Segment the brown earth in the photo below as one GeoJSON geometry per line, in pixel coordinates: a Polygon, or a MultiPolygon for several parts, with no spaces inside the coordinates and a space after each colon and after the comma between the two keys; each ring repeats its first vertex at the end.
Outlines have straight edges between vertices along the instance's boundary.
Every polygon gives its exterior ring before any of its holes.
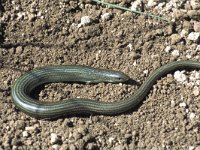
{"type": "MultiPolygon", "coordinates": [[[[173,149],[200,150],[200,123],[199,119],[200,109],[200,94],[194,92],[195,87],[199,88],[199,85],[193,86],[179,82],[174,78],[173,73],[168,75],[157,82],[141,105],[136,109],[131,112],[115,116],[79,116],[62,118],[54,121],[44,120],[38,120],[30,117],[18,110],[11,101],[10,91],[12,85],[16,79],[26,71],[42,66],[51,65],[78,64],[90,66],[98,68],[104,68],[118,70],[128,74],[131,78],[136,79],[141,85],[145,80],[149,74],[162,65],[172,61],[183,59],[199,60],[199,40],[194,41],[188,40],[187,36],[181,36],[183,29],[189,33],[194,31],[199,33],[198,27],[194,28],[194,24],[199,22],[199,8],[195,9],[185,5],[181,6],[186,12],[179,11],[173,18],[170,13],[166,13],[164,17],[176,20],[172,23],[169,23],[107,7],[90,1],[32,1],[14,0],[16,1],[4,1],[0,2],[0,15],[1,19],[0,26],[0,67],[1,71],[0,76],[0,112],[1,116],[0,125],[0,149],[68,149],[72,150],[77,149],[113,149],[117,150],[130,149],[173,149]],[[90,16],[91,22],[78,28],[82,16],[90,16]],[[110,13],[110,18],[102,20],[101,16],[106,13],[110,13]],[[178,50],[179,54],[173,54],[174,50],[178,50]],[[166,50],[167,45],[171,47],[169,51],[166,50]],[[195,10],[192,15],[192,10],[195,10]]],[[[88,98],[103,101],[116,101],[123,100],[132,95],[138,89],[139,85],[121,84],[106,84],[102,83],[94,85],[56,83],[46,85],[39,94],[39,100],[54,101],[75,97],[88,98]]],[[[109,2],[119,3],[128,7],[131,5],[131,1],[110,1],[109,2]]],[[[145,10],[157,13],[154,8],[145,8],[145,10]]],[[[184,73],[189,77],[193,72],[184,73]]]]}

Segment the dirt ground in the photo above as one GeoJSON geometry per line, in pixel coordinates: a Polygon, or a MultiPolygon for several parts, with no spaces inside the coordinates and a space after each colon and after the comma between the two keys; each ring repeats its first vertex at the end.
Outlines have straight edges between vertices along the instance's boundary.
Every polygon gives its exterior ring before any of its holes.
{"type": "MultiPolygon", "coordinates": [[[[171,61],[184,60],[200,60],[200,9],[198,0],[185,0],[181,1],[173,0],[154,0],[150,2],[143,0],[141,8],[146,11],[162,15],[171,22],[160,21],[155,19],[116,9],[88,0],[72,1],[68,0],[54,1],[46,1],[14,0],[10,1],[2,0],[0,4],[0,113],[0,149],[55,149],[66,150],[87,149],[92,150],[96,149],[105,150],[109,149],[118,150],[134,149],[173,150],[200,150],[200,71],[186,71],[178,72],[181,78],[176,78],[175,73],[169,74],[158,81],[138,108],[128,113],[115,116],[108,116],[98,115],[66,117],[55,120],[39,120],[28,116],[17,109],[11,101],[11,87],[16,79],[20,77],[23,73],[37,67],[51,65],[77,64],[121,71],[125,73],[142,84],[149,75],[157,68],[171,61]],[[83,16],[90,16],[87,24],[80,21],[83,16]]],[[[122,101],[135,93],[140,85],[102,83],[94,85],[71,84],[61,83],[46,84],[39,94],[39,100],[54,101],[75,97],[88,98],[103,101],[122,101]]],[[[129,0],[108,0],[106,1],[128,7],[134,4],[129,0]]]]}

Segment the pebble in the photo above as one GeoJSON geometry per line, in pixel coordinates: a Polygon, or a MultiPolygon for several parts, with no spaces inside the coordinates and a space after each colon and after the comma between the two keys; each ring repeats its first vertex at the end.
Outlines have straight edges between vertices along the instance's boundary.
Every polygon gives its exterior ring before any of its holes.
{"type": "Polygon", "coordinates": [[[20,20],[24,18],[25,14],[25,12],[20,12],[18,13],[17,14],[17,20],[20,20]]]}
{"type": "Polygon", "coordinates": [[[54,144],[52,147],[53,149],[58,150],[60,146],[58,144],[54,144]]]}
{"type": "Polygon", "coordinates": [[[142,10],[142,4],[141,0],[137,0],[131,3],[131,8],[129,8],[133,11],[137,11],[142,10]]]}
{"type": "Polygon", "coordinates": [[[194,150],[196,148],[193,146],[189,146],[189,150],[194,150]]]}
{"type": "Polygon", "coordinates": [[[200,9],[200,5],[199,0],[190,0],[190,3],[193,9],[200,9]]]}
{"type": "Polygon", "coordinates": [[[81,127],[80,126],[77,130],[80,134],[85,135],[86,135],[87,131],[87,128],[81,127]]]}
{"type": "Polygon", "coordinates": [[[184,102],[182,102],[178,105],[181,107],[186,107],[186,103],[184,102]]]}
{"type": "Polygon", "coordinates": [[[157,2],[154,0],[148,0],[147,6],[149,7],[153,7],[157,5],[157,2]]]}
{"type": "Polygon", "coordinates": [[[82,136],[81,132],[80,134],[76,129],[73,133],[73,136],[75,139],[76,140],[80,139],[82,136]]]}
{"type": "Polygon", "coordinates": [[[200,22],[194,22],[194,27],[193,27],[195,32],[200,32],[200,22]]]}
{"type": "Polygon", "coordinates": [[[173,7],[171,0],[170,2],[166,3],[165,10],[166,11],[170,11],[173,7]]]}
{"type": "Polygon", "coordinates": [[[23,131],[22,133],[23,137],[28,137],[29,135],[30,134],[26,131],[23,131]]]}
{"type": "Polygon", "coordinates": [[[171,25],[167,26],[165,33],[165,35],[172,35],[174,33],[175,29],[174,25],[173,24],[169,24],[171,25]]]}
{"type": "Polygon", "coordinates": [[[197,51],[199,52],[200,50],[200,45],[197,45],[196,50],[197,51]]]}
{"type": "Polygon", "coordinates": [[[200,146],[198,146],[194,149],[196,150],[200,150],[200,146]]]}
{"type": "Polygon", "coordinates": [[[189,117],[191,120],[194,119],[195,115],[195,113],[190,113],[189,117]]]}
{"type": "Polygon", "coordinates": [[[171,107],[175,107],[175,101],[173,99],[171,102],[171,107]]]}
{"type": "Polygon", "coordinates": [[[29,139],[27,141],[27,145],[32,145],[33,143],[33,141],[29,139]]]}
{"type": "Polygon", "coordinates": [[[59,136],[55,133],[51,133],[51,142],[50,140],[51,144],[56,144],[61,140],[59,136]]]}
{"type": "Polygon", "coordinates": [[[176,20],[181,19],[187,16],[186,14],[186,10],[178,9],[174,9],[172,15],[172,17],[176,20]]]}
{"type": "Polygon", "coordinates": [[[82,138],[86,143],[92,140],[94,137],[89,134],[87,135],[82,138]]]}
{"type": "Polygon", "coordinates": [[[180,55],[178,50],[173,50],[171,54],[172,54],[173,57],[178,57],[180,55]]]}
{"type": "Polygon", "coordinates": [[[28,131],[34,131],[35,129],[35,127],[33,126],[28,126],[30,127],[25,127],[25,130],[28,131]]]}
{"type": "Polygon", "coordinates": [[[195,81],[200,79],[200,73],[197,71],[192,71],[192,72],[189,78],[190,81],[195,81]]]}
{"type": "Polygon", "coordinates": [[[125,150],[125,147],[123,145],[119,145],[115,147],[114,150],[125,150]]]}
{"type": "Polygon", "coordinates": [[[105,13],[101,15],[101,19],[104,21],[109,20],[111,17],[111,13],[105,13]]]}
{"type": "Polygon", "coordinates": [[[32,13],[28,13],[29,22],[30,20],[31,22],[35,20],[36,16],[32,13]]]}
{"type": "Polygon", "coordinates": [[[112,144],[115,138],[111,137],[108,139],[108,142],[112,144]]]}
{"type": "Polygon", "coordinates": [[[148,69],[147,69],[142,72],[146,75],[148,75],[149,72],[148,69]]]}
{"type": "Polygon", "coordinates": [[[15,146],[19,146],[23,144],[22,143],[20,140],[21,139],[15,138],[13,139],[12,140],[11,144],[15,146]]]}
{"type": "Polygon", "coordinates": [[[169,53],[171,50],[172,49],[171,46],[166,46],[165,50],[163,50],[167,53],[169,53]]]}
{"type": "Polygon", "coordinates": [[[83,16],[81,19],[81,23],[77,25],[79,26],[77,27],[81,27],[82,25],[86,25],[91,23],[91,18],[88,16],[83,16]]]}
{"type": "Polygon", "coordinates": [[[200,36],[200,33],[198,32],[191,32],[191,34],[190,32],[187,38],[187,39],[192,41],[197,42],[200,36]]]}
{"type": "Polygon", "coordinates": [[[195,96],[199,96],[199,89],[196,85],[193,90],[194,97],[195,96]]]}
{"type": "Polygon", "coordinates": [[[181,37],[186,37],[188,34],[188,30],[183,29],[180,34],[181,37]]]}
{"type": "Polygon", "coordinates": [[[69,150],[77,150],[77,147],[75,145],[71,144],[69,146],[69,150]]]}
{"type": "Polygon", "coordinates": [[[25,127],[25,122],[22,120],[18,120],[17,123],[16,127],[18,128],[16,129],[24,129],[25,127]]]}
{"type": "Polygon", "coordinates": [[[16,46],[16,50],[15,53],[17,54],[21,54],[23,50],[22,46],[18,46],[17,48],[16,46]]]}
{"type": "Polygon", "coordinates": [[[170,38],[171,38],[171,44],[175,44],[179,42],[180,42],[181,38],[182,37],[178,34],[172,34],[170,38]]]}
{"type": "Polygon", "coordinates": [[[63,144],[60,148],[60,150],[65,150],[69,149],[69,148],[67,144],[63,144]]]}
{"type": "Polygon", "coordinates": [[[200,12],[196,10],[189,10],[187,13],[188,16],[192,19],[199,19],[200,12]]]}
{"type": "Polygon", "coordinates": [[[88,143],[87,145],[87,149],[90,150],[95,150],[97,147],[95,143],[88,143]]]}
{"type": "Polygon", "coordinates": [[[183,73],[186,71],[181,71],[177,70],[179,71],[175,71],[174,76],[175,80],[176,80],[183,83],[187,81],[187,76],[183,73]]]}

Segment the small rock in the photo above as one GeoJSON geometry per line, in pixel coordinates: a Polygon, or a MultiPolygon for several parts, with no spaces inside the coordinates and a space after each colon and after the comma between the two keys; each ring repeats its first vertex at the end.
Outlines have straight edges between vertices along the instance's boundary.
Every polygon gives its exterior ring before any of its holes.
{"type": "Polygon", "coordinates": [[[175,105],[175,101],[173,99],[171,102],[171,107],[174,107],[175,105]]]}
{"type": "Polygon", "coordinates": [[[18,46],[16,49],[15,53],[18,54],[22,54],[23,49],[22,46],[18,46]]]}
{"type": "Polygon", "coordinates": [[[191,120],[194,119],[195,115],[195,113],[190,113],[189,117],[191,120]]]}
{"type": "Polygon", "coordinates": [[[87,131],[87,128],[81,127],[80,126],[77,130],[80,134],[85,135],[86,135],[87,131]]]}
{"type": "Polygon", "coordinates": [[[188,16],[192,19],[198,19],[200,14],[200,11],[194,10],[189,10],[187,13],[188,16]]]}
{"type": "Polygon", "coordinates": [[[69,146],[67,144],[63,144],[60,148],[60,150],[65,150],[69,149],[69,146]]]}
{"type": "Polygon", "coordinates": [[[104,21],[109,20],[111,17],[111,13],[105,13],[101,15],[101,19],[104,21]]]}
{"type": "Polygon", "coordinates": [[[53,149],[58,150],[60,146],[58,144],[54,144],[52,147],[53,149]]]}
{"type": "Polygon", "coordinates": [[[50,140],[51,144],[58,144],[56,143],[60,142],[61,139],[60,138],[56,133],[51,133],[51,142],[50,140]]]}
{"type": "Polygon", "coordinates": [[[194,149],[196,150],[200,150],[200,146],[198,146],[194,149]]]}
{"type": "Polygon", "coordinates": [[[94,143],[88,143],[86,147],[87,149],[88,150],[93,150],[97,149],[97,145],[94,143]]]}
{"type": "Polygon", "coordinates": [[[81,19],[81,23],[82,25],[89,24],[91,22],[91,18],[88,16],[83,16],[81,19]]]}
{"type": "Polygon", "coordinates": [[[172,54],[173,57],[178,57],[180,55],[178,50],[173,50],[171,54],[172,54]]]}
{"type": "Polygon", "coordinates": [[[115,147],[114,150],[125,150],[125,147],[123,145],[119,145],[115,147]]]}
{"type": "Polygon", "coordinates": [[[196,50],[197,51],[199,52],[200,50],[200,45],[197,45],[196,50]]]}
{"type": "Polygon", "coordinates": [[[91,18],[88,16],[83,16],[81,19],[81,23],[77,25],[79,26],[77,27],[81,27],[83,25],[87,25],[91,23],[91,18]]]}
{"type": "Polygon", "coordinates": [[[196,148],[193,146],[189,146],[189,150],[194,150],[196,148]]]}
{"type": "Polygon", "coordinates": [[[192,30],[193,26],[192,28],[192,23],[189,21],[185,21],[187,20],[183,21],[183,24],[182,22],[183,29],[187,30],[189,30],[187,31],[192,30]]]}
{"type": "Polygon", "coordinates": [[[14,138],[11,143],[11,144],[15,146],[19,146],[23,144],[22,143],[19,139],[15,138],[14,138]]]}
{"type": "Polygon", "coordinates": [[[35,20],[36,16],[32,13],[28,13],[29,22],[30,20],[31,22],[35,20]]]}
{"type": "Polygon", "coordinates": [[[111,137],[108,139],[109,143],[111,143],[112,144],[115,138],[111,137]]]}
{"type": "Polygon", "coordinates": [[[153,7],[157,5],[157,1],[155,0],[148,0],[147,6],[149,7],[153,7]]]}
{"type": "Polygon", "coordinates": [[[71,144],[69,146],[69,150],[77,150],[77,147],[75,145],[71,144]]]}
{"type": "Polygon", "coordinates": [[[172,24],[168,26],[167,27],[165,33],[167,35],[172,35],[173,34],[175,30],[175,26],[172,24]]]}
{"type": "Polygon", "coordinates": [[[88,142],[92,140],[93,140],[94,137],[89,134],[88,134],[81,139],[85,140],[83,141],[87,143],[88,142]]]}
{"type": "Polygon", "coordinates": [[[174,44],[175,44],[181,41],[182,38],[181,37],[179,34],[172,34],[170,38],[171,38],[171,43],[174,44]]]}
{"type": "Polygon", "coordinates": [[[185,118],[185,115],[183,113],[179,112],[176,114],[176,115],[178,119],[182,120],[182,122],[185,118]]]}
{"type": "Polygon", "coordinates": [[[33,141],[29,139],[25,142],[27,142],[27,145],[32,145],[33,143],[33,141]]]}
{"type": "Polygon", "coordinates": [[[124,138],[127,139],[131,139],[132,138],[132,134],[125,134],[124,138]]]}
{"type": "Polygon", "coordinates": [[[188,34],[189,33],[188,30],[183,29],[180,34],[181,37],[186,37],[188,34]]]}
{"type": "Polygon", "coordinates": [[[147,69],[142,72],[146,75],[148,75],[149,72],[148,69],[147,69]]]}
{"type": "Polygon", "coordinates": [[[25,130],[28,131],[34,131],[35,129],[35,127],[33,126],[28,126],[30,127],[25,127],[25,130]]]}
{"type": "Polygon", "coordinates": [[[181,107],[186,107],[186,103],[184,102],[183,102],[178,105],[181,107]]]}
{"type": "Polygon", "coordinates": [[[179,9],[174,9],[172,15],[173,18],[177,19],[181,19],[186,17],[187,16],[186,11],[187,10],[179,9]]]}
{"type": "Polygon", "coordinates": [[[188,35],[187,39],[192,41],[197,42],[200,36],[200,33],[198,32],[192,32],[188,35]]]}
{"type": "Polygon", "coordinates": [[[195,81],[200,79],[200,73],[196,71],[193,71],[189,78],[190,82],[191,81],[197,82],[195,81]]]}
{"type": "Polygon", "coordinates": [[[194,96],[198,96],[199,94],[199,89],[196,85],[193,90],[193,94],[194,96]]]}
{"type": "Polygon", "coordinates": [[[22,120],[18,120],[17,123],[16,127],[18,128],[16,129],[24,129],[25,127],[25,122],[22,120]]]}
{"type": "Polygon", "coordinates": [[[200,32],[200,22],[194,22],[194,27],[193,27],[195,32],[200,32]]]}
{"type": "Polygon", "coordinates": [[[163,50],[167,53],[169,53],[172,48],[170,47],[172,46],[166,46],[165,50],[163,50]]]}
{"type": "Polygon", "coordinates": [[[173,7],[171,2],[167,2],[169,3],[166,3],[165,10],[168,11],[172,10],[172,6],[173,7]]]}
{"type": "Polygon", "coordinates": [[[82,134],[80,133],[76,130],[73,132],[73,138],[74,136],[75,140],[81,139],[82,138],[82,134]]]}
{"type": "Polygon", "coordinates": [[[133,48],[133,47],[131,43],[130,43],[126,46],[128,47],[131,52],[133,48]]]}
{"type": "Polygon", "coordinates": [[[142,4],[141,0],[137,0],[131,3],[131,8],[129,8],[133,11],[137,11],[142,10],[142,4]]]}
{"type": "Polygon", "coordinates": [[[190,3],[193,9],[200,9],[200,5],[199,0],[190,0],[190,3]]]}
{"type": "Polygon", "coordinates": [[[22,135],[24,136],[22,137],[28,137],[29,135],[29,134],[27,131],[23,131],[22,135]]]}
{"type": "Polygon", "coordinates": [[[129,54],[129,55],[132,59],[136,59],[140,58],[140,54],[136,53],[135,51],[131,51],[129,54]]]}
{"type": "Polygon", "coordinates": [[[175,81],[176,80],[180,82],[185,83],[187,81],[187,77],[184,73],[184,71],[176,71],[174,74],[175,81]]]}

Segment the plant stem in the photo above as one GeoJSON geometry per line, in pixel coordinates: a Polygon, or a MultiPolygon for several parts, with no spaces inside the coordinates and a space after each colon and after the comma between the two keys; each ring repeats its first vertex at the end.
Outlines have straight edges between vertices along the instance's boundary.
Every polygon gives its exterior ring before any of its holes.
{"type": "Polygon", "coordinates": [[[113,4],[99,0],[93,0],[93,1],[101,3],[115,8],[120,9],[127,11],[133,12],[138,14],[152,17],[158,19],[163,20],[169,22],[168,20],[162,17],[149,13],[145,13],[140,11],[134,10],[132,10],[128,8],[113,4]]]}

